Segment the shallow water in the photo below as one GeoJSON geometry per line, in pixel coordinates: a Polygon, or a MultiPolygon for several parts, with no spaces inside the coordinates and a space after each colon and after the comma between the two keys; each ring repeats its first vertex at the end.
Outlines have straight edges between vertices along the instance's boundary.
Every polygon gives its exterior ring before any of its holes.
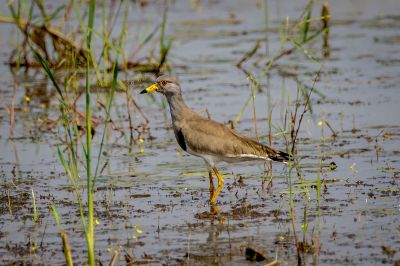
{"type": "MultiPolygon", "coordinates": [[[[315,87],[320,94],[312,94],[313,114],[305,117],[299,135],[298,156],[301,157],[303,181],[293,175],[294,205],[297,233],[303,242],[302,224],[306,207],[308,225],[307,242],[318,241],[321,250],[304,254],[305,264],[338,265],[362,265],[391,264],[400,259],[399,223],[400,121],[399,95],[400,74],[399,18],[400,1],[331,1],[330,57],[324,60],[320,78],[315,87]],[[318,206],[315,187],[318,172],[325,184],[318,206]],[[321,130],[317,123],[322,120],[327,120],[338,136],[334,140],[326,126],[321,130]],[[325,165],[335,161],[337,170],[318,169],[321,157],[325,165]],[[308,193],[302,193],[306,185],[308,193]]],[[[245,259],[245,247],[260,250],[270,260],[277,258],[285,266],[298,262],[289,212],[289,201],[286,165],[273,165],[273,186],[271,190],[261,187],[262,179],[267,179],[263,165],[251,164],[227,165],[222,163],[219,167],[226,177],[225,187],[219,198],[220,216],[209,215],[207,170],[201,159],[183,154],[176,144],[164,100],[158,94],[153,98],[138,93],[144,84],[132,93],[149,119],[150,135],[144,135],[144,143],[133,146],[130,153],[127,137],[121,137],[119,132],[110,130],[105,148],[108,165],[97,181],[96,204],[96,249],[99,260],[107,265],[115,249],[120,251],[120,264],[124,264],[124,254],[129,254],[138,262],[153,264],[235,265],[254,264],[245,259]]],[[[85,243],[75,197],[56,155],[56,146],[62,143],[63,131],[51,124],[58,116],[58,105],[55,92],[41,70],[11,72],[7,65],[1,65],[0,96],[0,151],[1,200],[0,217],[0,255],[4,264],[20,263],[53,265],[64,263],[60,236],[49,208],[54,203],[59,210],[62,223],[70,239],[74,261],[78,264],[85,263],[85,243]],[[10,110],[16,80],[14,136],[10,134],[10,110]],[[39,224],[33,224],[32,188],[35,194],[39,215],[39,224]],[[24,100],[27,94],[30,98],[29,104],[24,100]]],[[[205,115],[205,107],[213,119],[226,123],[236,118],[251,92],[245,73],[234,65],[251,49],[257,40],[265,40],[263,9],[256,4],[239,1],[201,3],[196,5],[189,1],[176,1],[169,8],[168,36],[174,40],[169,60],[173,73],[179,77],[188,105],[205,115]]],[[[258,131],[262,141],[267,144],[268,124],[268,105],[273,104],[272,122],[281,127],[288,95],[294,100],[297,79],[310,86],[320,65],[298,52],[276,61],[268,79],[262,78],[263,91],[256,94],[255,101],[258,131]]],[[[281,44],[277,26],[288,16],[292,21],[299,17],[306,2],[297,1],[295,6],[291,1],[270,1],[269,14],[268,50],[274,55],[281,44]]],[[[152,4],[141,9],[133,7],[128,21],[150,28],[161,20],[162,5],[152,4]]],[[[125,133],[129,133],[124,94],[117,94],[112,119],[125,133]]],[[[9,25],[0,25],[1,35],[8,34],[13,38],[1,40],[1,61],[6,63],[10,51],[15,43],[16,29],[9,25]]],[[[251,100],[235,129],[255,138],[251,100]]],[[[257,68],[253,64],[266,49],[264,41],[257,54],[242,65],[246,70],[257,76],[268,59],[261,60],[257,68]]],[[[318,40],[309,50],[320,58],[321,44],[318,40]]],[[[100,145],[101,124],[94,138],[95,150],[100,145]]],[[[284,139],[275,138],[274,147],[284,149],[284,139]]],[[[138,114],[133,113],[135,127],[144,122],[138,114]]],[[[97,117],[105,117],[101,110],[93,114],[97,117]]],[[[316,5],[313,15],[320,13],[320,6],[316,5]]],[[[129,35],[127,47],[135,40],[129,35]]],[[[82,108],[83,100],[77,105],[82,108]]]]}

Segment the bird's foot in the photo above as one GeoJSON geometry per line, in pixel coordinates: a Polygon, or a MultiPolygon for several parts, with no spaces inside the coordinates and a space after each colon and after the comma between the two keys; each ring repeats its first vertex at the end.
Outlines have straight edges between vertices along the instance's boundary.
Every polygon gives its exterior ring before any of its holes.
{"type": "Polygon", "coordinates": [[[219,208],[214,204],[211,204],[210,207],[210,215],[211,213],[213,217],[213,221],[214,219],[218,220],[218,223],[221,224],[225,224],[225,219],[224,215],[220,212],[219,208]]]}
{"type": "Polygon", "coordinates": [[[214,215],[219,213],[220,212],[218,207],[214,204],[211,204],[210,207],[210,213],[214,214],[214,215]]]}

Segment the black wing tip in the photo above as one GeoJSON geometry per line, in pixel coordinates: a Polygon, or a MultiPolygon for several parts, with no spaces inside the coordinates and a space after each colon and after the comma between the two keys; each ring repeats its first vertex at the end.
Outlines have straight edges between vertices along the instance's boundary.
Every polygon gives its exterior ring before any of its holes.
{"type": "Polygon", "coordinates": [[[277,153],[275,157],[276,158],[272,158],[276,161],[283,162],[288,162],[288,161],[292,160],[292,156],[289,154],[285,152],[281,151],[277,151],[277,153]]]}
{"type": "Polygon", "coordinates": [[[145,89],[141,91],[140,94],[144,94],[147,93],[146,89],[145,89]]]}

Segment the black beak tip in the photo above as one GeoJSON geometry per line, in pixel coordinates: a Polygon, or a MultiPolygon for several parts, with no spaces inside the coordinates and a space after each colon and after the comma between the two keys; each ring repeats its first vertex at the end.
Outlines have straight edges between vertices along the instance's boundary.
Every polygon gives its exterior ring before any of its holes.
{"type": "Polygon", "coordinates": [[[147,93],[146,89],[145,89],[141,91],[140,94],[144,94],[147,93]]]}

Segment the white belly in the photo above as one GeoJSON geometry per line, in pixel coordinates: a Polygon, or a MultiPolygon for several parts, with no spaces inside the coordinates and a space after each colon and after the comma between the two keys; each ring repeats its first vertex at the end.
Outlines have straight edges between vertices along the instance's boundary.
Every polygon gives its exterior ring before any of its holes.
{"type": "Polygon", "coordinates": [[[257,161],[264,162],[268,160],[271,160],[267,157],[262,157],[251,154],[229,155],[231,154],[223,155],[203,154],[202,154],[192,151],[188,146],[186,150],[189,154],[203,158],[209,166],[215,166],[216,163],[222,161],[229,163],[236,163],[248,161],[257,161]]]}

